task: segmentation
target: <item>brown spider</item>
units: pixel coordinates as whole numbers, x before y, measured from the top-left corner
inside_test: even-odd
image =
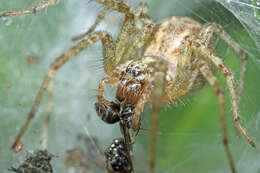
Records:
[[[203,25],[187,17],[173,17],[162,20],[158,24],[154,24],[147,14],[147,7],[142,3],[136,8],[130,6],[121,0],[94,0],[104,5],[105,7],[89,31],[72,39],[76,40],[86,37],[70,49],[66,51],[51,64],[26,121],[13,144],[11,148],[15,148],[27,128],[37,109],[44,93],[50,82],[54,77],[57,71],[74,56],[97,41],[101,41],[103,45],[103,58],[104,70],[107,76],[101,80],[98,90],[98,101],[95,105],[96,110],[101,119],[109,123],[114,123],[119,121],[132,131],[132,137],[128,143],[133,143],[140,128],[141,116],[145,103],[152,102],[152,130],[150,164],[150,172],[153,173],[155,165],[155,151],[158,116],[162,102],[168,102],[175,100],[188,93],[203,87],[207,81],[215,91],[218,98],[222,129],[223,141],[231,170],[235,173],[235,168],[228,143],[224,106],[224,95],[223,90],[217,78],[215,77],[214,73],[217,69],[225,76],[231,97],[234,122],[236,126],[254,148],[255,144],[241,125],[239,120],[240,118],[239,106],[241,93],[243,88],[243,80],[246,67],[246,54],[241,48],[223,29],[220,25],[214,23],[210,23]],[[240,78],[238,89],[238,93],[236,93],[233,74],[230,69],[226,66],[221,58],[216,55],[215,46],[212,40],[213,32],[230,46],[239,57],[241,61]],[[107,32],[103,31],[92,32],[96,25],[101,21],[105,14],[110,8],[126,15],[125,19],[120,31],[115,42]],[[30,10],[14,12],[8,12],[0,15],[0,17],[14,16],[34,13],[58,2],[58,0],[48,0],[48,1]],[[108,101],[103,97],[104,89],[107,84],[117,86],[117,92],[116,97],[119,103]]]

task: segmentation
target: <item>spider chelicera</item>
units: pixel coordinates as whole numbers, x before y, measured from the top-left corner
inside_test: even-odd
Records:
[[[152,130],[150,164],[150,172],[153,173],[155,164],[155,151],[158,116],[162,102],[169,102],[177,99],[191,92],[203,87],[208,82],[214,90],[218,98],[222,129],[223,141],[230,167],[233,173],[236,172],[228,143],[224,106],[224,92],[218,80],[214,74],[217,69],[225,76],[231,97],[234,123],[238,129],[254,148],[255,144],[241,125],[239,120],[240,116],[239,106],[242,89],[247,57],[242,48],[225,32],[221,26],[215,23],[208,23],[203,25],[196,21],[186,17],[172,17],[162,20],[156,24],[151,20],[147,13],[147,9],[146,5],[142,3],[136,7],[131,7],[122,0],[93,0],[104,5],[105,7],[98,17],[95,23],[88,32],[82,34],[72,39],[77,40],[82,39],[74,46],[66,51],[51,64],[25,123],[14,142],[11,148],[15,148],[27,128],[37,109],[44,93],[50,82],[54,77],[56,73],[63,65],[80,52],[100,40],[103,45],[103,58],[104,70],[107,76],[102,79],[98,88],[98,101],[95,105],[96,110],[101,119],[108,123],[115,123],[119,121],[129,130],[131,130],[131,138],[128,138],[126,143],[134,143],[137,134],[140,128],[141,120],[141,115],[145,103],[152,102]],[[220,57],[217,56],[212,38],[214,33],[231,47],[240,59],[241,63],[239,86],[236,92],[233,73]],[[113,40],[111,36],[105,31],[94,31],[97,24],[101,21],[105,14],[110,9],[115,10],[125,15],[125,19],[116,40]],[[26,14],[32,14],[58,2],[58,0],[49,0],[44,3],[30,10],[2,13],[0,17],[16,16]],[[103,95],[105,87],[108,83],[117,87],[116,98],[119,102],[114,102],[106,100]]]

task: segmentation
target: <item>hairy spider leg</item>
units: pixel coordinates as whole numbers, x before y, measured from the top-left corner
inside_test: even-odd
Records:
[[[234,77],[231,71],[224,63],[222,59],[212,54],[210,50],[208,48],[200,46],[196,46],[192,45],[194,53],[195,52],[199,51],[199,52],[202,56],[211,60],[220,71],[226,78],[227,84],[229,88],[229,93],[230,91],[232,105],[233,115],[234,122],[236,126],[245,137],[251,146],[255,148],[256,147],[255,143],[249,136],[245,130],[240,123],[240,114],[238,104],[237,96],[235,90]]]
[[[17,16],[30,14],[34,14],[50,6],[57,4],[60,1],[58,0],[47,0],[47,1],[42,3],[37,6],[33,7],[32,9],[19,11],[9,12],[7,12],[0,14],[0,17],[6,17]]]
[[[158,116],[161,105],[162,95],[163,97],[164,93],[168,93],[170,92],[166,90],[172,89],[175,87],[173,86],[169,88],[165,88],[165,81],[162,81],[163,80],[162,76],[158,76],[154,83],[156,85],[154,91],[152,101],[152,136],[151,140],[150,157],[150,173],[154,173],[155,168],[156,152],[156,138],[158,126]],[[177,98],[171,98],[172,101],[182,96],[193,88],[193,85],[198,76],[200,70],[195,68],[196,65],[197,67],[197,61],[192,62],[194,63],[185,62],[188,63],[188,67],[187,64],[183,64],[183,66],[187,66],[187,68],[192,68],[192,72],[190,75],[189,84],[186,88],[182,88],[181,91],[178,91],[179,94],[174,96]],[[191,49],[187,49],[189,50],[183,50],[183,55],[191,56]],[[163,65],[166,67],[167,63],[166,61]],[[161,70],[162,72],[163,68],[161,65]],[[176,77],[181,78],[181,75]],[[188,56],[187,59],[191,59]],[[183,59],[179,59],[180,62]],[[164,80],[165,80],[165,74],[164,76]],[[186,43],[187,42],[183,43],[186,44]],[[182,47],[185,48],[185,47],[186,46]]]
[[[125,14],[125,19],[123,24],[121,28],[117,38],[116,43],[115,58],[116,58],[118,63],[125,62],[125,60],[121,60],[123,57],[124,52],[127,51],[128,44],[132,34],[133,34],[134,28],[134,16],[130,14]]]
[[[228,159],[230,167],[231,167],[232,173],[234,173],[236,172],[235,167],[230,150],[228,143],[227,130],[226,120],[225,113],[225,107],[224,92],[218,80],[210,69],[206,62],[202,60],[200,60],[200,62],[199,67],[200,71],[211,86],[215,91],[216,94],[218,98],[218,102],[219,106],[220,116],[222,128],[222,132],[223,142]]]
[[[66,51],[59,57],[50,65],[44,80],[43,81],[41,85],[41,87],[32,106],[25,123],[24,124],[21,128],[15,140],[12,145],[12,149],[14,149],[28,127],[31,120],[33,118],[42,98],[42,97],[48,86],[50,81],[51,80],[55,77],[56,71],[60,69],[66,62],[86,48],[96,42],[100,40],[102,41],[103,47],[104,61],[108,58],[113,57],[113,52],[109,49],[106,47],[113,48],[114,44],[111,37],[108,33],[101,31],[98,32],[94,32],[90,34],[87,38],[81,41],[77,44],[68,50]]]
[[[165,92],[166,78],[167,65],[166,64],[167,62],[160,59],[159,60],[155,65],[155,68],[154,75],[152,83],[153,83],[153,89],[151,99],[152,97],[152,119],[151,123],[152,131],[151,137],[150,156],[150,173],[154,173],[155,169],[156,146],[157,133],[158,127],[158,123],[160,108],[161,110],[162,101],[161,101],[163,97]]]
[[[143,3],[140,3],[138,7],[131,10],[133,12],[134,16],[134,25],[135,23],[134,31],[134,35],[132,39],[130,41],[128,45],[129,45],[125,52],[123,56],[125,60],[132,59],[138,60],[141,57],[138,57],[138,50],[143,47],[150,37],[152,33],[154,28],[154,24],[150,18],[147,14],[147,5]]]
[[[102,4],[108,8],[119,12],[125,14],[125,19],[123,24],[118,35],[116,42],[115,55],[115,59],[112,61],[110,61],[114,63],[112,64],[118,64],[120,61],[123,56],[124,52],[126,51],[127,45],[129,41],[130,37],[133,32],[134,24],[134,16],[130,11],[131,7],[127,4],[121,0],[93,0],[95,1]]]
[[[240,74],[237,92],[237,102],[238,108],[240,105],[241,95],[242,95],[244,83],[245,74],[247,61],[247,55],[237,42],[235,42],[227,32],[226,33],[224,29],[221,25],[214,23],[210,23],[205,25],[204,25],[201,32],[202,40],[206,46],[208,45],[211,38],[214,32],[217,36],[218,36],[230,47],[231,47],[240,59],[241,63],[240,68]]]
[[[98,95],[97,97],[99,104],[102,104],[100,105],[104,104],[104,93],[105,85],[109,84],[114,85],[116,85],[118,82],[118,78],[114,77],[107,77],[103,78],[99,84],[98,91]]]
[[[140,14],[144,14],[142,5],[139,5],[139,8],[131,8],[129,5],[122,1],[110,0],[105,1],[101,0],[94,0],[97,2],[102,4],[106,7],[104,8],[112,9],[121,13],[125,14],[125,19],[115,42],[115,46],[114,55],[115,56],[110,59],[105,60],[104,63],[105,67],[109,68],[110,69],[105,69],[106,74],[107,74],[112,77],[112,72],[115,67],[119,64],[123,64],[124,63],[130,59],[134,59],[134,57],[130,56],[125,56],[125,54],[130,54],[132,50],[131,46],[132,47],[138,47],[138,49],[143,46],[145,42],[150,35],[152,29],[151,26],[148,33],[148,31],[145,27],[141,28],[140,29],[140,33],[136,31],[136,22],[139,18]],[[149,23],[153,23],[149,19]],[[145,40],[140,40],[142,39],[140,38],[144,39],[145,36]],[[133,39],[131,39],[131,36],[133,36]],[[146,16],[148,15],[143,15]]]
[[[131,60],[139,58],[137,56],[138,49],[140,49],[146,42],[150,36],[153,30],[154,25],[147,14],[147,7],[145,4],[141,3],[135,8],[130,7],[129,5],[121,0],[95,0],[95,1],[104,5],[107,7],[119,12],[125,14],[125,20],[116,41],[115,56],[113,63],[114,64],[122,64],[130,59],[132,59]]]
[[[87,32],[80,34],[72,38],[72,41],[76,41],[81,39],[89,34],[95,30],[97,26],[104,18],[106,14],[109,10],[108,6],[107,8],[106,6],[99,14],[97,17],[97,18],[94,23],[89,29]]]
[[[121,13],[128,14],[130,14],[130,11],[131,7],[126,3],[122,0],[93,0],[104,5],[105,6]]]
[[[175,81],[170,85],[166,88],[166,92],[164,93],[168,93],[168,94],[165,99],[167,100],[174,101],[194,89],[200,88],[202,85],[203,87],[203,81],[198,80],[199,70],[195,68],[197,63],[197,59],[192,62],[191,63],[192,54],[192,50],[188,41],[188,39],[185,39],[182,44],[180,52],[180,57],[183,57],[176,60],[178,61],[177,66]],[[187,87],[179,86],[178,86],[180,82],[181,84],[186,80],[189,81],[186,83],[188,83]],[[196,86],[196,88],[194,86],[196,80],[196,83],[200,83],[199,85],[200,87]],[[188,74],[187,75],[188,71],[182,69],[190,69],[190,73]],[[187,80],[187,76],[189,79]]]

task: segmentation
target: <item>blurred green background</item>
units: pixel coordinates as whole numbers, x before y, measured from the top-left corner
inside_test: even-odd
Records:
[[[71,41],[72,37],[87,30],[94,21],[98,13],[102,9],[101,5],[86,0],[70,1],[65,0],[37,14],[10,18],[0,21],[0,164],[1,172],[5,173],[10,166],[18,166],[26,152],[40,148],[41,144],[41,132],[45,105],[43,100],[40,108],[32,122],[26,134],[22,139],[24,146],[24,151],[15,155],[10,149],[11,144],[28,113],[45,74],[49,64],[65,50],[75,44]],[[205,86],[202,90],[192,93],[164,108],[160,115],[159,129],[161,133],[158,137],[157,164],[157,172],[174,173],[221,173],[230,172],[222,141],[217,99],[212,88]],[[102,53],[101,44],[98,43],[88,48],[58,71],[54,86],[53,97],[53,112],[50,124],[48,150],[59,157],[53,160],[54,172],[68,172],[63,162],[65,151],[78,145],[77,134],[83,134],[89,137],[93,136],[98,138],[101,146],[100,153],[111,143],[113,138],[121,136],[117,125],[108,125],[99,120],[93,108],[97,91],[97,86],[100,79],[105,76],[102,67]],[[155,22],[170,16],[188,16],[203,23],[214,22],[221,24],[225,29],[246,51],[250,55],[246,73],[245,87],[241,102],[241,122],[259,147],[260,116],[259,111],[260,98],[259,61],[259,52],[246,30],[228,10],[213,0],[185,0],[181,1],[175,0],[146,0],[149,6],[149,14]],[[225,90],[226,98],[226,110],[228,122],[229,142],[238,173],[260,173],[260,158],[259,149],[252,149],[245,139],[236,135],[232,121],[232,115],[228,89],[222,74],[216,73]],[[135,162],[136,172],[147,172],[149,156],[150,133],[146,131],[140,131],[135,149]],[[216,38],[216,42],[218,54],[232,70],[238,80],[240,62],[232,51],[220,40]],[[122,21],[122,15],[111,11],[96,30],[107,30],[114,38]],[[31,0],[11,0],[0,2],[0,13],[11,10],[26,9],[34,6],[41,1]],[[150,108],[148,104],[144,110],[142,126],[150,129]],[[107,97],[113,98],[114,88],[108,88]],[[130,4],[137,5],[139,1],[131,0]]]

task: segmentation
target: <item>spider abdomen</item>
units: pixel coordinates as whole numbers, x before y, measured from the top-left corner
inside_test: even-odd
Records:
[[[201,24],[189,18],[185,17],[173,17],[163,20],[156,25],[153,33],[152,36],[145,46],[144,52],[144,56],[151,56],[149,55],[157,56],[166,60],[171,63],[175,66],[177,66],[179,56],[180,56],[182,46],[183,42],[187,36],[195,35],[195,36],[199,35],[199,34],[201,30]]]
[[[187,17],[172,17],[163,20],[156,25],[152,35],[150,39],[145,46],[143,52],[143,56],[146,57],[152,56],[157,58],[161,58],[167,62],[167,68],[168,68],[166,76],[166,94],[163,100],[168,101],[179,98],[189,92],[188,86],[190,82],[190,77],[192,73],[192,70],[186,67],[191,64],[191,60],[195,57],[190,57],[184,56],[187,49],[187,45],[185,45],[186,39],[191,36],[194,38],[199,38],[202,27],[200,23],[191,19]],[[201,88],[204,84],[204,79],[199,75],[197,79],[194,83],[195,88]]]

